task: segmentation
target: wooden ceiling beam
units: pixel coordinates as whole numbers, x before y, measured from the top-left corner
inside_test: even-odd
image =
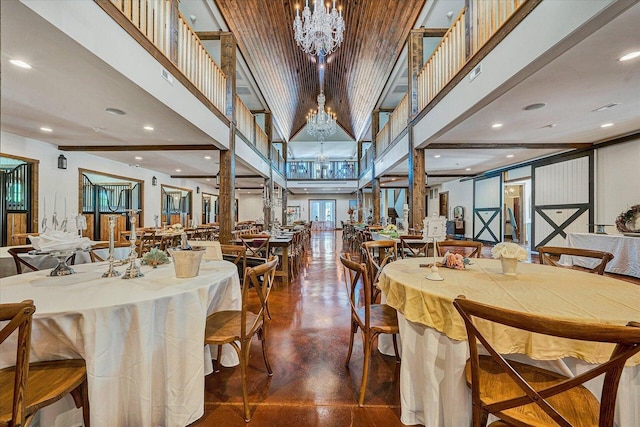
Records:
[[[437,149],[441,150],[478,149],[581,149],[594,147],[592,143],[432,143],[425,147],[425,150],[433,150]]]
[[[58,149],[62,151],[91,152],[111,152],[134,151],[195,151],[220,150],[212,144],[193,144],[179,145],[175,144],[173,145],[105,145],[83,146],[58,146]]]

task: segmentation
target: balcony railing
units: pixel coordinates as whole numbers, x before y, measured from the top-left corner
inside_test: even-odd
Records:
[[[333,180],[358,179],[357,162],[353,161],[333,161],[325,162],[301,161],[289,161],[287,164],[287,179],[294,180]]]
[[[375,152],[373,145],[366,150],[362,156],[359,161],[360,169],[361,173],[366,171],[372,166],[375,156],[374,154]]]
[[[515,12],[521,6],[527,1],[525,0],[483,0],[481,1],[475,1],[471,2],[471,8],[472,12],[471,17],[472,21],[470,25],[472,29],[472,38],[471,55],[474,55],[499,29]]]
[[[276,169],[283,175],[285,175],[285,163],[284,159],[278,150],[273,146],[271,148],[271,162],[272,166]]]
[[[170,0],[110,0],[125,17],[134,24],[143,35],[171,61],[175,64],[185,77],[221,112],[225,112],[226,96],[226,77],[222,71],[207,52],[199,38],[189,25],[182,15],[178,13],[177,23],[173,23],[171,10],[172,6]],[[177,49],[176,56],[172,59],[172,30],[177,27]]]
[[[381,153],[398,137],[407,126],[408,122],[408,94],[405,95],[395,109],[390,115],[388,121],[376,136],[376,152]]]
[[[239,96],[236,96],[236,124],[238,132],[240,132],[251,145],[255,146],[260,153],[266,158],[269,158],[269,146],[268,137],[258,124],[252,112],[244,105]]]

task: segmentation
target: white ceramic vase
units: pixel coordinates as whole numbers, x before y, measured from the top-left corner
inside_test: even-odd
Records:
[[[503,274],[508,275],[516,275],[517,273],[517,268],[518,262],[517,258],[509,258],[501,257],[502,270]]]

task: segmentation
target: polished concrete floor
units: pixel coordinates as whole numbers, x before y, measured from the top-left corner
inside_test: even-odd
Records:
[[[347,368],[344,364],[348,345],[350,312],[339,261],[342,245],[341,233],[328,232],[313,232],[309,257],[304,261],[301,273],[288,284],[277,283],[270,297],[270,308],[273,320],[269,323],[268,338],[268,352],[274,376],[267,376],[258,341],[253,342],[248,379],[253,426],[288,426],[292,427],[325,426],[337,427],[348,426],[400,426],[399,379],[399,367],[394,358],[373,352],[364,409],[357,406],[357,398],[362,372],[363,353],[360,335],[356,338],[352,360]],[[193,427],[244,426],[240,372],[240,368],[223,368],[220,372],[206,376],[205,395],[205,415]],[[490,247],[484,247],[482,257],[491,257]],[[622,276],[616,277],[640,284],[640,280]],[[530,261],[538,262],[535,253]]]

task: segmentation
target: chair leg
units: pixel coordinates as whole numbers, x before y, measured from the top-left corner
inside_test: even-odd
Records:
[[[258,331],[258,337],[260,340],[262,345],[262,349],[263,357],[268,373],[269,376],[272,376],[273,374],[268,358],[266,350],[266,332],[263,325],[263,328]]]
[[[241,353],[240,360],[241,376],[243,395],[244,413],[246,422],[250,422],[251,418],[250,410],[248,400],[248,395],[247,374],[249,359],[249,354],[250,342],[241,344]]]
[[[216,373],[220,372],[221,361],[222,353],[222,344],[218,344],[217,347],[217,355],[216,362],[214,366],[214,372]]]
[[[90,427],[90,411],[88,393],[88,383],[86,377],[86,375],[84,380],[78,387],[71,391],[71,395],[74,401],[76,408],[82,407],[84,427]],[[29,425],[30,421],[26,424]]]
[[[358,403],[359,407],[364,407],[364,402],[365,396],[368,377],[369,361],[370,361],[371,349],[373,338],[369,333],[363,333],[364,360],[363,361],[363,371]]]
[[[347,357],[345,362],[345,366],[348,366],[349,364],[352,353],[354,341],[354,337],[358,327],[356,323],[353,320],[351,323],[350,339]]]
[[[399,354],[397,342],[397,334],[392,334],[392,338],[393,342],[394,350],[396,361],[396,363],[400,363],[401,361]]]

